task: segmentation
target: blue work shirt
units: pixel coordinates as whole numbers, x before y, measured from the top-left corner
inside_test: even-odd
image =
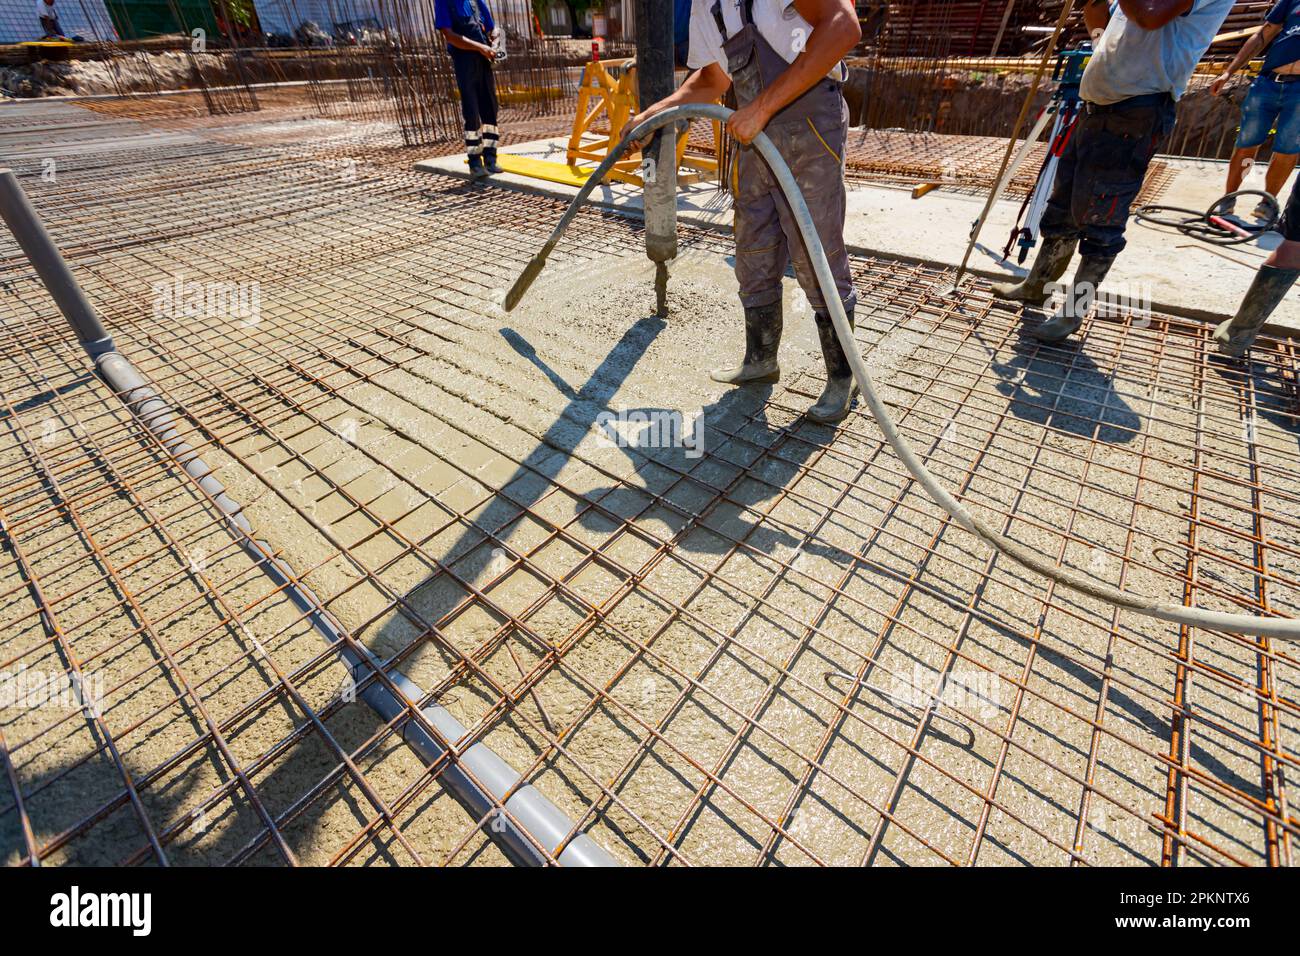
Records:
[[[489,42],[489,37],[494,28],[494,22],[485,0],[435,0],[435,29],[449,29],[458,34],[472,40],[483,43]]]
[[[683,67],[687,64],[688,56],[691,10],[692,4],[691,0],[674,0],[674,46],[676,65]]]
[[[1281,26],[1281,31],[1273,41],[1267,52],[1262,68],[1265,73],[1300,60],[1300,0],[1279,0],[1266,15],[1266,22]]]

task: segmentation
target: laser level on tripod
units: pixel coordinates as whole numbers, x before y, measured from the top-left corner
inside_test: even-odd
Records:
[[[1051,74],[1055,89],[1014,161],[998,187],[999,194],[1012,179],[1050,121],[1052,125],[1047,154],[1039,170],[1033,189],[1023,202],[1014,227],[1002,254],[1004,260],[1010,256],[1013,247],[1020,246],[1016,261],[1024,263],[1038,239],[1041,221],[1054,181],[1059,161],[1079,115],[1081,102],[1079,89],[1085,67],[1093,52],[1090,43],[1085,42],[1077,48],[1060,52]]]

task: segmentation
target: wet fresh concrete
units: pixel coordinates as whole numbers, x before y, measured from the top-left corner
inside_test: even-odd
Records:
[[[1268,233],[1256,241],[1232,247],[1216,247],[1165,228],[1135,222],[1130,225],[1127,248],[1114,267],[1107,283],[1110,290],[1151,304],[1156,310],[1215,321],[1233,314],[1259,266],[1280,241],[1278,233]],[[851,251],[957,267],[965,254],[970,228],[982,209],[986,197],[936,190],[914,201],[909,187],[853,184],[849,194],[846,239]],[[1222,162],[1163,157],[1174,177],[1159,201],[1164,204],[1205,210],[1222,194],[1227,165]],[[1019,213],[1021,200],[997,201],[967,267],[975,273],[997,278],[1024,274],[1024,267],[1001,261],[1001,252]],[[683,186],[679,194],[680,221],[721,228],[730,228],[730,199],[709,183]],[[590,202],[636,214],[641,210],[640,188],[624,184],[598,186]],[[563,163],[566,137],[514,145],[507,152]],[[577,188],[506,173],[494,180],[518,188],[559,196],[573,196]],[[1300,330],[1300,295],[1285,300],[1273,317],[1276,325]],[[467,175],[464,158],[457,156],[417,162],[416,169]],[[1248,175],[1245,188],[1263,188],[1264,172],[1262,167]]]

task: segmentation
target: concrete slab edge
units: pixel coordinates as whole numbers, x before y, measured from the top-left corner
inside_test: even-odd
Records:
[[[503,188],[567,200],[571,199],[575,191],[561,185],[509,174],[480,181],[484,187]],[[954,272],[956,267],[950,264],[857,244],[850,243],[845,246],[851,254],[896,260],[903,263]],[[1178,318],[1210,324],[1217,324],[1232,317],[1230,314],[1163,302],[1153,301],[1150,309]],[[588,204],[634,219],[643,219],[642,211],[619,202],[592,196]],[[679,209],[678,216],[680,221],[721,234],[730,234],[730,224],[719,223]],[[446,168],[435,161],[419,161],[414,164],[415,171],[452,176],[470,181],[469,172]],[[1294,329],[1267,323],[1261,332],[1274,337],[1296,339],[1297,335]],[[967,274],[994,280],[1006,280],[1010,273],[975,267],[968,267]],[[1101,298],[1108,303],[1115,302],[1103,290]]]

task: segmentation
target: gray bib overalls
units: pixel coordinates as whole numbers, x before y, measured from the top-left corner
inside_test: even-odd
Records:
[[[825,77],[775,115],[764,129],[793,172],[814,220],[842,301],[848,311],[856,302],[843,235],[845,215],[844,153],[849,116],[839,82]],[[757,150],[745,147],[739,151],[738,185],[734,205],[734,230],[736,241],[736,272],[742,304],[747,307],[769,305],[780,300],[782,277],[792,259],[799,284],[815,310],[826,305],[787,201]],[[721,13],[721,3],[734,0],[717,0],[711,10],[722,37],[728,68],[739,106],[748,105],[790,65],[759,32],[752,16],[753,0],[740,0],[742,28],[729,37]]]

